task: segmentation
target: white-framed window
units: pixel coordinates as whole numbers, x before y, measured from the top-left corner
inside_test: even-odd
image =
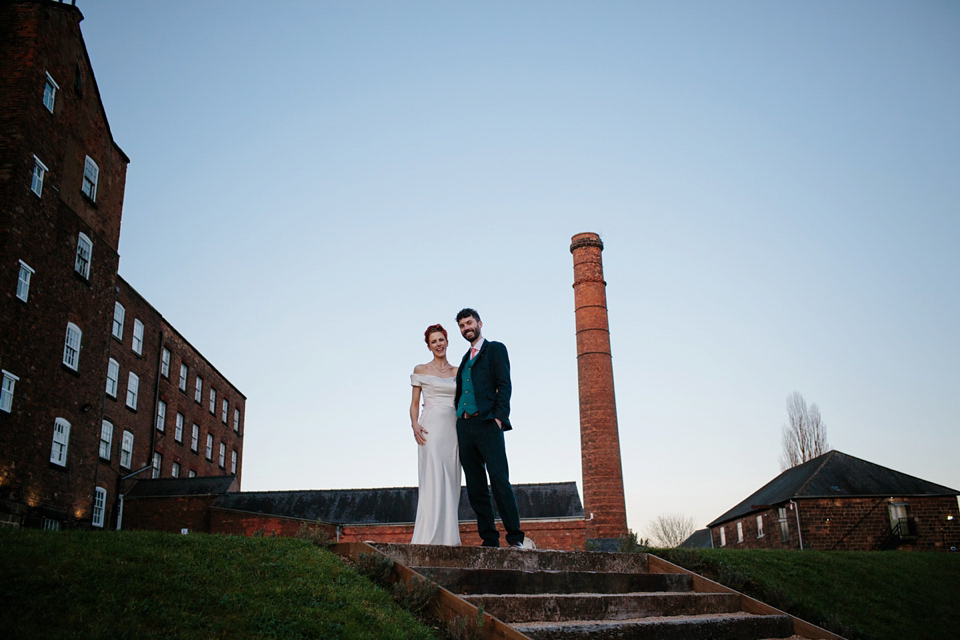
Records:
[[[92,525],[96,527],[103,527],[107,493],[106,489],[100,487],[96,487],[95,490],[92,520]]]
[[[169,378],[170,365],[171,359],[171,354],[170,350],[165,347],[162,350],[161,363],[161,367],[160,372],[163,377]]]
[[[226,456],[226,450],[225,443],[221,442],[219,446],[219,461],[218,463],[220,468],[225,468]]]
[[[757,538],[763,538],[764,536],[763,520],[762,515],[758,515],[756,518],[757,534]]]
[[[193,478],[197,476],[196,471],[191,469],[188,473],[188,477],[191,478]]]
[[[121,303],[115,302],[112,330],[112,335],[118,339],[122,340],[125,314],[125,308]]]
[[[778,520],[781,538],[781,542],[789,542],[789,525],[787,515],[787,510],[784,506],[778,509]]]
[[[234,431],[239,433],[240,423],[240,412],[239,408],[235,408],[234,411],[233,427]]]
[[[16,297],[22,301],[27,302],[29,293],[30,283],[34,270],[21,259],[19,262],[19,272]]]
[[[208,433],[206,439],[206,447],[205,456],[208,461],[212,461],[213,451],[213,446],[214,440],[212,434]]]
[[[114,425],[106,419],[102,421],[100,440],[99,457],[106,460],[109,460],[111,456],[113,429],[114,431]]]
[[[743,533],[743,529],[742,522],[738,521],[736,524],[738,543],[742,543],[744,540]]]
[[[152,467],[152,478],[159,478],[161,474],[162,462],[162,455],[158,453],[154,452],[153,456]]]
[[[137,406],[139,382],[139,378],[134,372],[129,372],[128,377],[128,382],[126,394],[126,406],[136,411]]]
[[[106,393],[115,399],[117,396],[119,372],[119,365],[117,361],[112,358],[108,359],[108,367],[106,385]]]
[[[12,373],[2,369],[2,386],[0,386],[0,411],[11,413],[15,386],[19,378]]]
[[[216,394],[215,390],[211,387],[209,391],[209,410],[211,414],[215,414],[216,406]]]
[[[192,426],[191,445],[191,449],[194,453],[198,451],[199,432],[199,427],[195,422]]]
[[[57,520],[51,518],[43,517],[42,522],[42,530],[48,530],[53,531],[60,530],[60,522]]]
[[[238,455],[236,450],[232,450],[231,473],[235,475],[237,468],[237,463]]]
[[[200,403],[202,402],[202,390],[203,382],[202,378],[198,375],[195,382],[195,402]]]
[[[50,461],[55,464],[62,466],[66,465],[70,431],[71,425],[67,420],[58,417],[55,421]]]
[[[132,350],[138,355],[142,355],[144,329],[144,325],[139,319],[135,319],[134,324],[133,331]]]
[[[158,400],[157,409],[157,419],[156,426],[157,430],[163,432],[165,429],[165,424],[166,410],[167,406],[165,402],[161,400]]]
[[[184,422],[184,418],[183,414],[178,412],[176,416],[175,429],[175,441],[182,444]]]
[[[726,546],[725,526],[721,526],[719,530],[720,538],[720,545],[721,547]]]
[[[180,464],[177,462],[173,462],[171,466],[171,477],[178,478],[180,473]]]
[[[58,84],[53,79],[49,73],[46,73],[46,78],[43,96],[43,103],[50,113],[54,112],[56,93],[59,88]]]
[[[63,364],[74,370],[78,369],[80,352],[82,339],[82,332],[79,327],[72,323],[67,324],[63,358]]]
[[[228,424],[228,402],[226,398],[223,398],[221,405],[221,419],[223,424]]]
[[[42,197],[42,191],[45,174],[48,170],[44,163],[42,162],[34,155],[35,164],[32,175],[31,185],[31,189],[38,197]]]
[[[120,455],[120,466],[129,469],[131,468],[134,445],[134,434],[128,430],[124,430],[122,437]]]
[[[78,241],[76,253],[75,268],[76,272],[86,279],[89,279],[93,245],[88,236],[81,232],[78,235]]]
[[[187,387],[188,368],[187,365],[182,363],[180,367],[180,373],[179,382],[178,386],[180,390],[185,392]]]
[[[82,192],[92,201],[96,202],[99,174],[99,168],[95,161],[87,155],[85,159],[82,188]]]

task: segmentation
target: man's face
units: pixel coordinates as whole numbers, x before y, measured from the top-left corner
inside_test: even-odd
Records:
[[[468,316],[468,317],[461,319],[458,323],[462,336],[471,343],[474,343],[481,335],[482,322],[477,321],[473,316]]]

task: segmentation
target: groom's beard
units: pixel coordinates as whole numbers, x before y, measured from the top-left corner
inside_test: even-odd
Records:
[[[464,338],[472,344],[476,340],[477,336],[477,330],[468,329],[462,334]]]

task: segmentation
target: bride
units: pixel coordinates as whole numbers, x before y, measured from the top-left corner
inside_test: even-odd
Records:
[[[425,341],[434,358],[430,362],[416,366],[411,376],[412,398],[410,409],[411,424],[418,447],[419,495],[415,526],[411,543],[460,546],[458,510],[461,487],[461,476],[454,404],[457,368],[447,361],[447,332],[437,323],[425,329]],[[422,395],[424,409],[419,410]]]

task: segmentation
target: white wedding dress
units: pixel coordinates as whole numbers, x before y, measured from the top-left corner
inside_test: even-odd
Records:
[[[456,385],[456,377],[442,378],[430,375],[411,374],[411,385],[420,387],[423,404],[419,422],[427,432],[425,445],[418,446],[419,494],[415,526],[411,543],[456,546],[460,546],[458,511],[461,488],[461,469],[456,428],[456,415],[453,403]]]

